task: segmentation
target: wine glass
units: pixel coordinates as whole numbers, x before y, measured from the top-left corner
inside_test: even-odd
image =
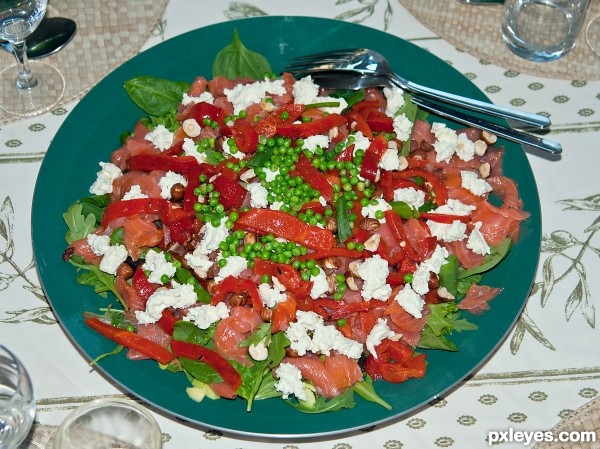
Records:
[[[0,344],[0,449],[16,449],[27,436],[32,426],[35,414],[35,402],[32,385],[27,371],[18,358],[11,353],[8,349]]]
[[[61,100],[64,93],[65,85],[64,78],[58,69],[47,63],[32,61],[28,61],[25,40],[37,27],[45,14],[48,0],[0,0],[0,38],[9,41],[12,45],[17,64],[11,65],[0,72],[0,109],[10,114],[24,117],[38,115],[51,109]]]
[[[600,56],[600,14],[599,14],[592,17],[589,21],[586,27],[585,32],[585,36],[586,42],[589,47],[596,55]]]

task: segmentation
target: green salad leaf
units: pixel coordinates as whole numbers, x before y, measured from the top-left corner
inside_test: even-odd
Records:
[[[380,405],[388,410],[392,410],[392,406],[377,394],[375,390],[373,385],[373,381],[371,377],[367,375],[365,380],[357,383],[353,386],[353,390],[360,396],[364,399],[368,401],[376,403]]]
[[[427,304],[431,312],[427,318],[425,326],[421,334],[418,346],[419,348],[436,349],[451,351],[458,351],[458,347],[447,337],[454,331],[459,332],[469,330],[477,330],[478,328],[475,324],[471,323],[466,319],[460,317],[460,312],[454,302],[434,304]]]
[[[219,52],[216,57],[213,64],[213,77],[222,76],[229,79],[246,78],[250,78],[258,80],[264,79],[264,77],[272,72],[270,64],[264,56],[245,47],[240,38],[236,29],[233,30],[233,41]]]
[[[189,88],[189,84],[184,82],[171,81],[150,76],[141,76],[130,79],[124,83],[124,87],[127,93],[133,102],[148,115],[156,117],[166,115],[175,110],[181,102],[183,95]]]

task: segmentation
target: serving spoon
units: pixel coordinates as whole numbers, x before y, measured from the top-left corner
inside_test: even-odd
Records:
[[[27,37],[26,41],[27,49],[27,55],[29,59],[39,59],[48,56],[57,52],[69,43],[75,35],[77,27],[75,22],[71,19],[59,17],[51,17],[49,18],[44,18],[33,33]],[[12,44],[7,41],[0,40],[0,47],[13,54]]]

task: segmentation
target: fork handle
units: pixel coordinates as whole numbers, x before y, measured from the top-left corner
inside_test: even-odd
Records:
[[[559,154],[563,151],[560,143],[529,134],[518,130],[509,128],[493,123],[471,116],[466,115],[458,111],[435,104],[421,98],[416,97],[412,97],[412,102],[424,109],[433,112],[442,117],[450,119],[468,126],[472,126],[480,129],[488,131],[498,136],[514,142],[529,146],[553,155]]]
[[[521,123],[539,129],[547,129],[551,124],[550,119],[542,115],[530,113],[503,106],[493,104],[461,96],[427,87],[401,78],[393,74],[392,81],[407,92],[423,96],[467,109],[507,119],[515,123]]]

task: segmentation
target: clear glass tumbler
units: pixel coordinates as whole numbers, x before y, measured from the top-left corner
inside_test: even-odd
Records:
[[[510,50],[519,56],[532,61],[542,62],[555,60],[563,56],[573,48],[581,29],[590,0],[506,0],[504,4],[504,10],[501,30],[503,38]]]
[[[5,347],[0,344],[0,449],[15,449],[21,444],[30,431],[35,415],[35,402],[32,385],[28,374],[25,368],[16,356]]]

